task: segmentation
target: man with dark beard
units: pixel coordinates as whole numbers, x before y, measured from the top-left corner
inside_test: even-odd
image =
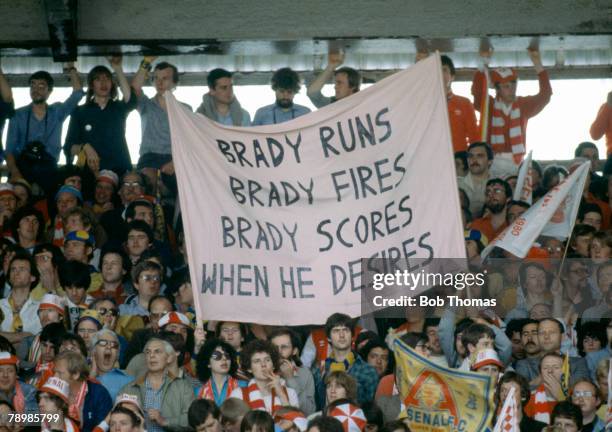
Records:
[[[294,96],[300,91],[300,79],[297,73],[289,68],[280,68],[274,74],[271,80],[272,88],[275,92],[276,98],[276,103],[265,106],[257,110],[252,126],[263,125],[276,124],[288,121],[310,112],[309,108],[299,105],[293,103]]]
[[[490,242],[508,226],[506,220],[507,206],[512,194],[510,185],[505,181],[498,178],[487,181],[486,188],[485,211],[483,217],[477,219],[472,222],[471,229],[477,230],[484,234]]]
[[[489,170],[493,160],[493,152],[488,144],[484,142],[475,142],[469,145],[467,156],[469,171],[464,177],[458,177],[457,181],[459,189],[463,190],[469,199],[469,209],[473,218],[477,218],[481,216],[485,202],[485,192],[487,182],[490,178]]]

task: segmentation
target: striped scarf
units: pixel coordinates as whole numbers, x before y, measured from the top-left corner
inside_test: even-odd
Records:
[[[243,399],[249,406],[253,410],[259,410],[266,411],[273,415],[275,411],[282,406],[282,401],[276,394],[274,389],[271,390],[271,401],[272,405],[270,408],[266,407],[265,401],[255,380],[251,379],[246,388],[241,388]],[[283,391],[288,399],[286,387],[283,386]]]
[[[54,225],[54,229],[53,233],[52,242],[55,246],[57,246],[61,248],[64,246],[64,239],[65,235],[64,234],[63,223],[61,217],[57,216],[56,216]]]
[[[219,406],[227,399],[234,389],[238,388],[239,384],[238,380],[230,376],[229,375],[226,379],[220,392],[216,392],[213,387],[214,383],[211,377],[200,389],[197,396],[198,399],[205,399],[213,401]]]
[[[525,413],[530,417],[536,420],[549,424],[550,420],[550,416],[557,402],[557,400],[551,397],[546,393],[544,385],[540,384],[531,394],[530,400],[525,408]]]
[[[25,413],[25,398],[20,384],[18,380],[15,383],[15,394],[13,398],[13,404],[16,412],[19,413]]]
[[[41,349],[40,340],[40,334],[39,334],[34,337],[34,338],[30,349],[28,355],[28,362],[34,363],[38,362],[40,358],[41,352],[40,347]]]
[[[69,416],[74,419],[81,423],[82,423],[82,412],[84,403],[88,388],[87,385],[87,381],[84,381],[81,386],[78,393],[75,396],[72,403],[69,404]]]
[[[35,374],[27,383],[37,388],[38,388],[48,380],[54,373],[54,362],[43,362],[39,360],[36,365],[35,370]]]
[[[501,101],[496,99],[493,106],[491,125],[490,145],[495,153],[512,152],[515,163],[520,163],[526,151],[524,139],[521,124],[521,112],[517,100],[510,107],[508,114],[505,113],[506,106]],[[508,143],[506,140],[506,132],[508,136]]]

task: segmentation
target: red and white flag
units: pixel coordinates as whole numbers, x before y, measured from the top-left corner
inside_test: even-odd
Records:
[[[528,155],[521,165],[519,171],[516,185],[513,197],[514,201],[522,201],[532,205],[533,176],[532,157],[532,151],[529,151]]]
[[[553,236],[559,238],[566,238],[570,237],[578,210],[586,179],[589,174],[590,162],[585,162],[568,177],[550,191],[519,217],[482,251],[481,256],[484,260],[494,247],[499,247],[520,258],[524,258],[539,235]]]
[[[365,428],[367,421],[361,408],[348,403],[334,407],[329,414],[329,415],[338,419],[342,424],[344,432],[360,432]]]
[[[520,432],[518,417],[518,409],[515,396],[514,395],[516,389],[512,386],[506,398],[494,428],[493,432]]]

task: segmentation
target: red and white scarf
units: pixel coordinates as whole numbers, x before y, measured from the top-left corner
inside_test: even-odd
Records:
[[[525,142],[521,125],[521,111],[517,101],[513,102],[509,108],[502,101],[495,99],[492,113],[490,143],[493,151],[496,153],[512,152],[515,163],[519,164],[526,152]]]
[[[53,376],[54,372],[54,362],[43,362],[39,360],[36,365],[35,370],[35,375],[27,383],[38,388],[47,381],[49,377]]]
[[[56,216],[55,220],[54,227],[52,242],[55,246],[57,246],[61,248],[64,246],[64,236],[65,238],[63,223],[61,218],[62,217]]]
[[[25,413],[25,398],[21,387],[19,381],[15,381],[15,394],[13,398],[13,405],[17,413]]]
[[[273,388],[271,391],[270,399],[272,403],[272,407],[267,408],[265,398],[262,394],[255,380],[251,379],[249,382],[247,387],[242,389],[243,400],[249,405],[252,410],[262,410],[272,414],[283,405],[281,399],[276,394],[275,390]],[[283,386],[283,392],[288,399],[288,394],[285,386]]]
[[[213,379],[211,378],[201,387],[198,393],[198,399],[205,399],[215,401],[213,388],[212,387],[213,383]],[[228,376],[227,381],[227,389],[226,394],[228,398],[230,394],[231,396],[232,391],[239,387],[239,383],[237,379]]]
[[[82,423],[82,411],[84,403],[85,398],[87,393],[87,381],[84,381],[81,386],[76,396],[73,400],[73,403],[69,403],[69,416],[74,419],[80,423]]]
[[[551,414],[558,401],[548,395],[543,384],[541,384],[531,393],[531,397],[525,409],[526,414],[536,420],[549,424]]]

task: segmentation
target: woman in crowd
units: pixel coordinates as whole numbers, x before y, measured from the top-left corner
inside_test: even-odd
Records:
[[[212,339],[205,342],[199,352],[196,359],[197,367],[197,376],[203,386],[196,390],[197,399],[206,399],[213,400],[219,408],[233,391],[240,387],[236,374],[238,367],[237,357],[234,349],[227,343],[218,339]]]

